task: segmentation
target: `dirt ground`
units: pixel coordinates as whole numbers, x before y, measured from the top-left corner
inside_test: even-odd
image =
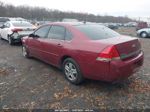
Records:
[[[33,58],[29,59],[24,58],[21,53],[21,45],[10,46],[6,41],[0,41],[0,102],[0,108],[6,109],[9,108],[14,109],[12,108],[23,109],[27,108],[32,109],[32,108],[41,109],[47,109],[51,108],[56,109],[112,109],[150,109],[150,38],[141,38],[142,48],[145,53],[145,59],[144,64],[140,71],[134,74],[129,79],[125,81],[120,84],[115,85],[110,83],[92,80],[86,80],[82,85],[76,86],[69,83],[63,76],[61,71],[56,68],[41,61]],[[130,28],[121,28],[117,30],[123,34],[128,35],[135,36],[135,30]]]

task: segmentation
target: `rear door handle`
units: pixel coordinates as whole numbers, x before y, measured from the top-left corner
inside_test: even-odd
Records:
[[[64,47],[59,43],[56,45],[59,47]]]

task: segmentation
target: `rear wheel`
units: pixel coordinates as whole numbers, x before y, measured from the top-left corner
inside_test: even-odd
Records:
[[[22,55],[27,58],[30,58],[28,50],[25,46],[26,45],[22,45]]]
[[[141,35],[141,37],[145,38],[149,36],[148,35],[146,32],[142,32]]]
[[[80,84],[83,80],[84,79],[79,67],[79,66],[76,62],[76,61],[71,58],[67,58],[63,63],[63,72],[67,80],[72,83],[78,85],[76,84]]]
[[[13,45],[14,43],[12,38],[10,37],[12,36],[8,36],[8,41],[9,45]]]
[[[0,33],[0,40],[4,40],[3,39],[1,35]]]

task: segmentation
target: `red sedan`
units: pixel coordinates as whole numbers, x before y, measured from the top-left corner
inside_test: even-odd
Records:
[[[42,26],[38,28],[35,32],[27,37],[22,38],[23,48],[22,46],[23,55],[26,57],[35,57],[55,66],[63,70],[63,72],[67,80],[74,84],[78,84],[82,82],[86,78],[104,81],[111,82],[117,82],[123,80],[127,78],[135,72],[143,63],[143,52],[141,49],[140,41],[136,38],[125,36],[123,36],[112,30],[106,27],[100,25],[94,24],[76,24],[72,25],[63,23],[51,23]]]

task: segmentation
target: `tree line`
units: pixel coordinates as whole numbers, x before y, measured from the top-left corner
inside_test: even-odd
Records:
[[[102,22],[104,23],[108,22],[119,23],[124,23],[133,21],[133,20],[127,17],[120,17],[106,16],[97,15],[85,13],[68,12],[60,11],[58,10],[48,9],[40,7],[23,6],[15,6],[10,4],[6,4],[0,1],[0,17],[21,17],[26,19],[35,20],[53,21],[60,21],[64,19],[64,18],[77,19],[80,21],[98,22]]]

